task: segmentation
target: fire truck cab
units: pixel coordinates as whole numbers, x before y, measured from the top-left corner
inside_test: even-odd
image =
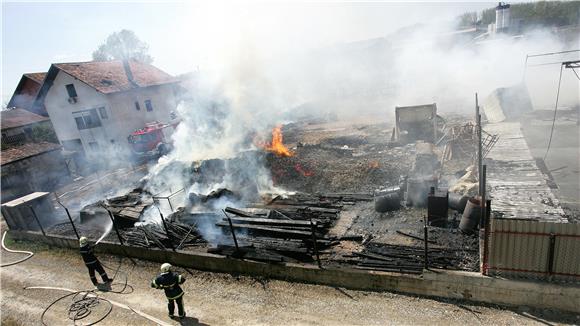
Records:
[[[154,120],[153,122],[147,123],[144,128],[136,130],[129,135],[128,140],[133,152],[138,155],[152,155],[159,156],[167,154],[172,149],[171,137],[175,130],[175,129],[179,122],[168,124],[161,123]]]

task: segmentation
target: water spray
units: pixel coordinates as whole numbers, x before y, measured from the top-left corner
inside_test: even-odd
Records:
[[[110,232],[112,230],[113,224],[110,220],[109,222],[109,225],[103,234],[97,241],[95,244],[95,245],[97,244],[107,236]]]

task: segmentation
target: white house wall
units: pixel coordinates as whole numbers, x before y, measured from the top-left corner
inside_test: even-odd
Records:
[[[107,97],[80,81],[61,71],[59,71],[45,98],[44,104],[53,124],[54,129],[60,142],[77,139],[81,139],[85,151],[89,152],[88,144],[86,138],[87,130],[83,130],[83,134],[78,130],[73,112],[76,112],[101,107],[109,107]],[[69,103],[69,97],[65,85],[74,84],[77,95],[77,103]],[[101,119],[102,126],[106,129],[109,121]],[[96,137],[102,140],[103,138],[99,131]]]
[[[170,112],[176,110],[176,101],[174,96],[173,85],[168,84],[143,88],[139,88],[124,92],[105,94],[100,93],[91,87],[61,71],[57,75],[45,99],[45,105],[54,126],[57,136],[61,142],[68,140],[81,139],[85,151],[88,155],[93,154],[88,142],[97,142],[102,150],[118,151],[120,148],[129,149],[127,137],[135,130],[144,127],[145,123],[156,121],[166,123],[170,121]],[[79,131],[76,124],[74,112],[96,109],[98,114],[98,107],[105,107],[108,118],[103,120],[100,115],[101,127],[92,128]],[[72,104],[68,102],[69,97],[65,85],[74,84],[77,94],[77,103]],[[148,112],[145,104],[145,100],[151,100],[153,110]],[[136,110],[135,102],[139,102],[140,110]]]
[[[143,128],[146,123],[157,121],[164,123],[170,122],[170,112],[176,110],[176,104],[172,85],[161,85],[135,89],[130,91],[110,94],[107,96],[110,104],[111,110],[110,114],[113,118],[112,121],[117,121],[118,125],[115,129],[117,139],[122,140],[126,145],[128,135],[137,129]],[[147,111],[145,103],[146,100],[150,100],[154,109],[150,112]],[[136,110],[135,102],[139,102],[140,110]]]

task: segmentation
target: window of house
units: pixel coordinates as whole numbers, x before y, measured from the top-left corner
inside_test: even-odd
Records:
[[[63,139],[62,144],[65,150],[70,151],[77,151],[82,152],[83,150],[83,148],[82,143],[80,139],[74,139],[70,140],[64,140]]]
[[[145,103],[146,108],[148,112],[154,111],[153,110],[153,109],[152,105],[151,100],[146,100]]]
[[[74,98],[77,97],[77,93],[75,88],[73,84],[69,84],[65,86],[68,94],[70,98]]]
[[[78,130],[89,129],[99,127],[101,126],[101,122],[97,113],[96,109],[89,110],[77,112],[74,112],[75,118],[74,116],[77,126]]]
[[[98,108],[101,119],[108,119],[107,111],[106,111],[105,107],[100,107]]]
[[[75,117],[75,120],[77,125],[77,129],[80,130],[87,129],[86,125],[85,125],[83,117]]]
[[[135,108],[138,112],[139,111],[141,110],[140,105],[138,101],[136,101],[135,104]]]

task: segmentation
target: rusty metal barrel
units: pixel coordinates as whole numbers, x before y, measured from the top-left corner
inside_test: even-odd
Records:
[[[468,234],[472,234],[476,228],[479,223],[481,216],[481,200],[474,198],[470,198],[467,203],[461,219],[460,221],[459,228],[462,232]]]
[[[391,187],[382,192],[376,193],[374,199],[375,207],[375,211],[380,213],[384,213],[389,211],[398,210],[401,205],[401,191],[400,187],[394,186],[396,187]]]

